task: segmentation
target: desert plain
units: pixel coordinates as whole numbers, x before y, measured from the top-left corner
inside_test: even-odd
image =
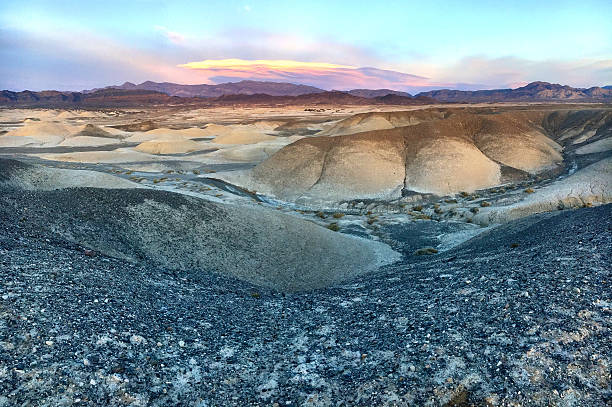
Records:
[[[1,405],[22,405],[35,398],[42,405],[98,404],[135,405],[504,405],[604,405],[610,402],[611,308],[610,240],[612,188],[612,106],[604,104],[483,103],[410,106],[229,106],[202,108],[179,106],[101,109],[0,109],[0,266],[5,270],[1,299],[13,305],[0,307],[4,330]]]

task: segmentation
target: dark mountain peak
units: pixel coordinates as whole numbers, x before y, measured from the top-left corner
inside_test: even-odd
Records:
[[[490,103],[497,102],[525,102],[542,101],[573,102],[580,101],[584,102],[607,101],[612,101],[612,90],[596,87],[587,89],[575,88],[565,85],[557,84],[541,81],[536,81],[515,89],[502,89],[471,91],[447,90],[438,90],[420,93],[419,95],[430,97],[442,102],[454,102],[477,103],[486,102]]]
[[[390,89],[386,89],[353,89],[346,92],[352,95],[369,98],[373,98],[382,97],[389,95],[396,95],[406,97],[412,97],[412,95],[406,92],[398,91]]]

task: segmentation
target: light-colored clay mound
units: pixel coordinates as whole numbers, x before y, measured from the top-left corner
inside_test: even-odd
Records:
[[[334,202],[353,199],[391,199],[400,197],[403,189],[441,195],[490,187],[500,183],[500,166],[484,155],[472,142],[473,133],[478,127],[478,118],[471,117],[463,120],[439,121],[394,129],[360,133],[346,136],[305,138],[285,147],[253,169],[248,177],[243,176],[227,181],[237,181],[252,189],[291,201],[309,201]]]
[[[502,182],[501,167],[537,174],[547,170],[558,169],[563,162],[562,147],[553,140],[565,128],[561,127],[552,128],[547,121],[551,111],[516,111],[500,113],[489,111],[475,114],[458,111],[442,113],[436,110],[432,112],[401,112],[385,115],[387,123],[405,124],[419,119],[425,122],[396,128],[331,137],[308,137],[285,147],[247,173],[227,175],[229,182],[237,182],[245,187],[291,201],[328,202],[356,199],[385,199],[400,198],[402,190],[443,195],[492,187]],[[592,147],[580,151],[606,151],[608,142],[602,140]],[[372,119],[372,115],[359,115],[351,125]],[[604,121],[602,126],[608,126],[609,121]],[[421,114],[415,120],[413,113]],[[587,114],[582,120],[590,120]]]
[[[537,213],[547,212],[562,209],[579,208],[589,204],[603,204],[612,202],[612,158],[609,157],[588,166],[565,178],[546,186],[516,203],[506,206],[485,208],[473,218],[474,222],[484,225],[499,223],[503,223]]]
[[[146,153],[137,151],[129,148],[119,148],[112,151],[88,151],[65,153],[51,153],[33,154],[36,156],[46,160],[66,162],[97,163],[121,163],[147,161],[155,160],[156,157]]]
[[[293,136],[289,137],[276,137],[269,141],[265,141],[254,144],[225,146],[207,156],[211,158],[209,161],[217,163],[232,162],[252,162],[259,163],[267,159],[282,148],[287,145],[302,138],[301,136]]]
[[[103,138],[116,139],[120,139],[123,133],[116,131],[116,129],[105,129],[91,124],[87,124],[82,126],[78,132],[71,135],[71,137],[90,137]],[[114,130],[110,132],[109,130]]]
[[[606,137],[608,138],[601,139],[590,143],[580,147],[576,150],[576,154],[582,155],[587,154],[598,153],[612,150],[612,137]]]
[[[5,136],[0,136],[0,147],[9,147],[7,148],[16,147],[37,147],[41,145],[41,140],[29,137],[19,136],[3,135]]]
[[[228,125],[208,124],[204,130],[205,136],[202,137],[214,137],[213,143],[218,144],[253,144],[274,139],[276,137],[265,133],[270,131],[265,128],[261,128],[254,124],[244,125]]]
[[[58,113],[56,117],[56,119],[64,120],[65,119],[73,118],[78,116],[79,115],[70,111],[63,111],[59,113]]]
[[[430,109],[425,111],[421,110],[415,111],[383,112],[374,112],[362,113],[351,116],[338,122],[317,134],[321,136],[335,136],[353,134],[363,132],[415,125],[421,123],[443,118],[444,114],[436,109]]]
[[[134,149],[138,151],[150,154],[179,154],[202,150],[204,146],[199,143],[192,140],[182,140],[180,141],[147,141],[140,144]]]
[[[405,186],[407,190],[444,195],[451,194],[461,191],[469,192],[499,184],[501,176],[500,166],[491,160],[470,142],[463,139],[439,138],[425,141],[416,153],[415,157],[406,164]]]
[[[109,174],[86,170],[75,170],[55,168],[36,165],[23,165],[17,164],[12,168],[17,168],[8,176],[0,177],[0,182],[7,183],[13,186],[28,190],[35,190],[46,191],[59,189],[80,187],[101,188],[114,188],[123,189],[142,188],[137,184],[129,181]],[[0,160],[0,164],[6,164],[10,160]]]
[[[133,133],[125,139],[126,142],[131,143],[141,143],[151,141],[183,141],[187,139],[184,135],[180,134],[173,133],[157,134],[152,134],[149,132],[140,133],[136,132],[138,133]]]
[[[474,138],[476,146],[490,158],[502,164],[534,174],[538,173],[544,170],[554,168],[564,160],[561,154],[562,147],[544,134],[544,130],[531,124],[527,116],[514,114],[499,114],[491,116],[484,116],[480,128]]]
[[[74,137],[70,137],[65,139],[59,146],[66,147],[96,147],[115,144],[120,143],[120,141],[112,138],[101,137],[79,136]]]
[[[43,122],[33,121],[24,124],[23,126],[7,133],[6,136],[20,137],[24,137],[35,140],[39,146],[55,146],[59,144],[67,137],[74,133],[77,129],[76,127],[59,123],[49,122]],[[31,144],[29,140],[25,145]]]
[[[214,144],[252,144],[259,143],[265,141],[272,140],[276,137],[264,134],[264,133],[248,131],[236,131],[234,133],[216,137],[214,140]]]
[[[145,133],[145,134],[159,137],[178,138],[180,137],[188,139],[197,138],[202,138],[209,137],[208,132],[201,128],[193,127],[194,128],[178,129],[172,129],[162,128],[151,130]]]

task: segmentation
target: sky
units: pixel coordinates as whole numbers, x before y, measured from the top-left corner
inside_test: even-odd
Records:
[[[81,90],[129,82],[138,83],[148,80],[191,84],[233,82],[245,79],[300,83],[327,89],[388,88],[412,92],[441,88],[462,89],[513,88],[538,80],[580,87],[612,85],[612,0],[469,1],[392,1],[291,1],[178,1],[137,0],[133,1],[0,0],[0,89],[19,90]]]

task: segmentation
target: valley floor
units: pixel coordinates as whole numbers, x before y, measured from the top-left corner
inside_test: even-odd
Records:
[[[111,258],[91,252],[39,227],[45,218],[23,219],[16,208],[26,204],[17,200],[0,215],[0,268],[2,276],[0,303],[0,405],[328,405],[564,405],[599,406],[611,403],[610,367],[612,351],[611,238],[612,205],[536,215],[487,231],[467,244],[444,253],[390,265],[375,274],[321,290],[291,294],[276,292],[206,272],[195,279],[185,274]]]

